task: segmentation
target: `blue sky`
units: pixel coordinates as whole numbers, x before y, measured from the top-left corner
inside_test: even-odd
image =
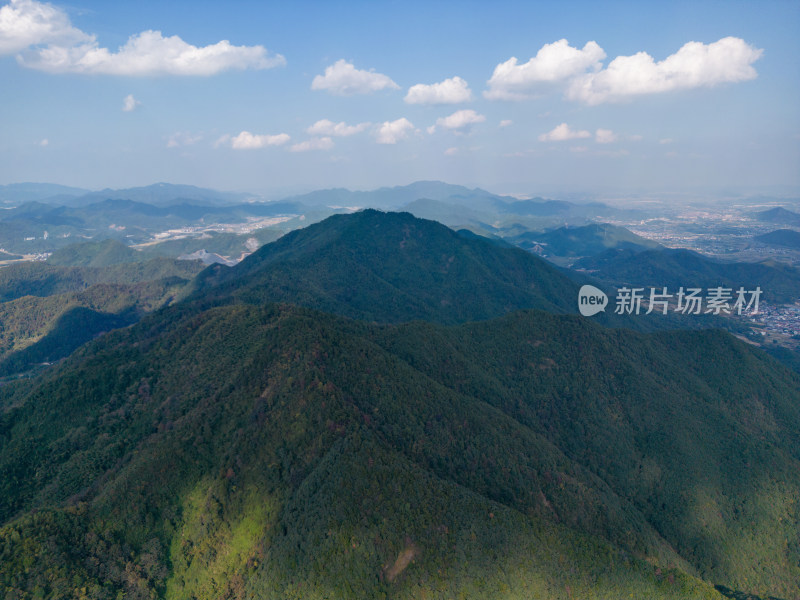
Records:
[[[91,188],[135,186],[164,181],[271,194],[337,186],[361,189],[435,179],[516,194],[601,193],[797,193],[800,176],[800,2],[381,2],[108,2],[72,0],[68,3],[15,0],[0,4],[0,182],[45,181]]]

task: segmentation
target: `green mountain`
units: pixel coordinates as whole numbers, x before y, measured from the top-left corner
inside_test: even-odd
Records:
[[[604,223],[595,223],[579,227],[563,227],[545,232],[526,232],[509,239],[512,243],[529,250],[539,246],[545,256],[576,257],[592,256],[613,248],[625,249],[635,251],[660,248],[660,244],[637,235],[622,227]]]
[[[762,298],[771,302],[792,303],[800,299],[800,273],[797,269],[772,261],[753,263],[735,263],[719,262],[692,251],[681,249],[665,249],[640,252],[628,250],[611,250],[605,253],[578,261],[572,266],[588,270],[595,277],[622,285],[652,287],[665,287],[676,292],[680,286],[706,288],[721,286],[730,287],[735,290],[742,286],[750,290],[759,285],[763,293]]]
[[[579,317],[521,311],[494,321],[450,327],[421,323],[399,326],[368,325],[292,307],[226,306],[208,309],[187,303],[162,311],[129,328],[104,336],[28,387],[0,388],[7,410],[0,419],[0,583],[6,597],[62,597],[81,592],[92,597],[269,598],[460,597],[519,598],[720,598],[711,585],[797,598],[800,473],[800,379],[723,332],[642,335],[604,329]]]
[[[15,264],[0,269],[0,302],[5,302],[26,296],[37,296],[42,297],[69,292],[80,291],[98,283],[131,284],[171,277],[190,278],[197,274],[202,268],[201,263],[163,258],[153,258],[145,262],[117,264],[106,267],[71,267],[52,265],[45,262],[31,262]]]
[[[209,267],[198,276],[192,296],[87,343],[65,360],[34,377],[0,385],[0,588],[4,597],[173,598],[708,598],[749,594],[800,599],[800,376],[721,330],[642,333],[605,327],[576,315],[517,309],[533,302],[560,313],[575,311],[576,285],[540,258],[406,215],[367,211],[334,217],[270,243],[234,267]],[[80,310],[63,316],[65,330],[105,326],[97,315]],[[26,358],[37,361],[69,336],[59,335]],[[296,305],[302,304],[356,317],[356,321]]]
[[[144,314],[174,302],[182,296],[189,283],[187,279],[173,276],[134,284],[96,284],[80,291],[71,291],[44,297],[28,296],[0,303],[0,375],[23,371],[35,363],[60,359],[99,333],[136,321]],[[96,314],[86,321],[92,326],[83,326],[79,319],[66,317],[70,312],[87,317],[87,311]],[[43,349],[57,347],[58,352]]]
[[[197,277],[197,294],[220,299],[229,298],[248,303],[281,302],[293,303],[368,321],[399,322],[420,319],[451,323],[490,318],[521,308],[538,308],[559,312],[575,312],[578,286],[544,261],[518,249],[501,247],[485,239],[467,239],[439,223],[418,219],[407,213],[383,213],[372,209],[349,215],[335,215],[323,222],[287,234],[275,242],[266,245],[234,267],[212,265]]]
[[[788,229],[781,229],[760,235],[754,237],[755,240],[766,244],[796,248],[800,248],[800,232]]]
[[[84,242],[67,246],[52,253],[47,261],[48,264],[60,266],[87,267],[104,267],[117,264],[143,262],[149,258],[117,241],[110,238],[98,241]]]

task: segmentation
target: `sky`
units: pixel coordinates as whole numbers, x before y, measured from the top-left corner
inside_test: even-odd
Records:
[[[416,1],[389,2],[121,1],[72,0],[48,3],[31,0],[0,0],[0,184],[34,181],[97,189],[171,182],[272,196],[329,187],[368,189],[432,179],[520,195],[587,193],[648,194],[665,192],[711,194],[800,194],[800,1],[720,2],[526,2]]]

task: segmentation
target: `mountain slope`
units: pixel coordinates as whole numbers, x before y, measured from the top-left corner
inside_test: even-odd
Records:
[[[757,241],[772,245],[783,246],[794,248],[800,248],[800,232],[788,229],[780,229],[757,236],[753,239]]]
[[[388,327],[347,321],[303,309],[237,305],[208,309],[185,302],[91,343],[33,387],[2,403],[17,406],[0,417],[0,582],[5,594],[63,593],[84,587],[97,597],[113,597],[120,590],[134,597],[418,597],[424,593],[446,597],[719,598],[709,583],[796,599],[800,470],[798,377],[723,333],[644,335],[605,330],[579,317],[522,311],[498,320],[449,328],[425,323]],[[718,353],[732,361],[702,362]],[[45,551],[48,561],[30,560]]]
[[[467,239],[438,223],[415,218],[407,213],[388,213],[366,210],[352,215],[336,215],[323,222],[292,232],[262,248],[234,267],[212,266],[198,276],[198,296],[229,297],[251,303],[273,301],[294,303],[355,318],[385,322],[399,322],[420,318],[448,323],[490,318],[520,308],[539,308],[560,312],[574,311],[578,287],[547,263],[521,250],[501,247],[478,238]]]
[[[670,291],[677,291],[680,286],[707,288],[723,285],[737,290],[741,285],[751,290],[760,285],[765,300],[778,303],[794,302],[800,299],[800,273],[797,269],[775,262],[745,263],[727,263],[714,260],[692,251],[683,249],[650,250],[639,252],[624,250],[613,250],[578,261],[572,266],[588,270],[596,277],[621,284],[654,287],[667,286]]]
[[[589,256],[598,254],[612,248],[627,249],[637,251],[648,249],[661,248],[660,244],[637,235],[622,227],[612,225],[605,223],[594,223],[579,227],[563,227],[547,232],[529,232],[518,235],[510,240],[521,247],[529,249],[537,245],[542,245],[544,254],[557,256],[574,257]]]
[[[93,267],[104,267],[116,264],[139,262],[143,262],[149,258],[118,241],[111,239],[74,244],[54,251],[46,262],[51,265],[62,266]]]

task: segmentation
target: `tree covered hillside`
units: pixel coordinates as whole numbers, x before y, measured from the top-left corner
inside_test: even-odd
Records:
[[[400,326],[366,325],[298,308],[181,304],[92,342],[31,387],[0,388],[9,409],[0,420],[0,520],[0,578],[6,598],[71,595],[186,598],[446,597],[719,598],[711,584],[790,598],[798,597],[799,388],[796,376],[722,332],[645,335],[607,330],[577,317],[522,311],[494,321],[451,328],[422,323]]]

